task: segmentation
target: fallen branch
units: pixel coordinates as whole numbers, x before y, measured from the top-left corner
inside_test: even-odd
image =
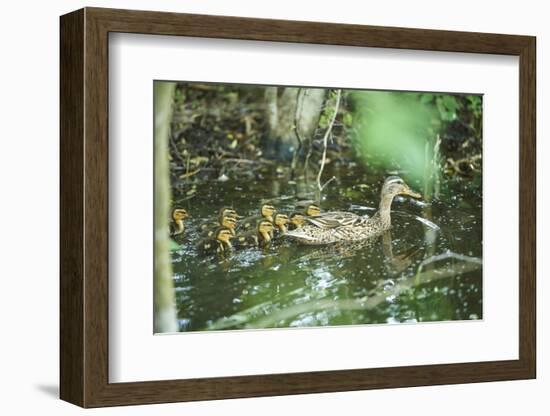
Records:
[[[227,162],[231,163],[235,163],[240,164],[238,163],[247,164],[259,164],[272,165],[275,163],[274,162],[266,160],[261,159],[255,160],[248,159],[230,158],[221,159],[222,164],[223,163],[227,163]]]

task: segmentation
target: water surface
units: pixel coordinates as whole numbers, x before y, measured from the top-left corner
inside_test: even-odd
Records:
[[[293,182],[286,175],[266,174],[247,180],[209,181],[199,184],[194,195],[175,195],[175,203],[187,209],[191,213],[182,247],[172,253],[178,317],[180,331],[221,330],[349,325],[482,319],[482,247],[481,188],[480,179],[449,178],[443,184],[440,199],[428,203],[397,197],[392,206],[392,230],[379,237],[359,243],[318,247],[300,245],[289,239],[279,240],[266,249],[251,248],[223,256],[199,257],[194,246],[198,239],[198,225],[207,220],[212,221],[221,206],[232,206],[242,215],[256,215],[261,202],[271,202],[280,212],[289,213],[295,211],[295,204],[312,190],[302,181]],[[369,175],[359,167],[327,170],[327,177],[333,174],[338,178],[327,186],[322,203],[322,210],[346,210],[370,217],[377,208],[383,175]]]

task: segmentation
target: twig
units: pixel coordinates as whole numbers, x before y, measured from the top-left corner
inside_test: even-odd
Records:
[[[328,139],[330,135],[338,112],[341,96],[341,89],[338,89],[337,92],[335,105],[333,114],[325,132],[323,139],[323,152],[321,161],[321,165],[317,177],[317,184],[319,195],[319,202],[321,198],[321,193],[326,185],[332,181],[332,179],[327,181],[324,185],[321,185],[321,177],[325,166],[326,160],[326,156],[328,143]]]
[[[173,148],[173,152],[178,159],[184,164],[186,162],[181,155],[174,140],[172,135],[170,135],[170,143]]]
[[[331,182],[337,178],[334,176],[333,176],[322,185],[322,189],[323,189]]]
[[[199,168],[190,172],[188,171],[180,176],[179,178],[182,179],[184,179],[192,176],[200,172],[202,170]]]
[[[261,164],[272,165],[273,163],[272,161],[262,160],[264,159],[254,160],[247,159],[231,158],[220,159],[222,163],[230,162],[234,163],[253,164]]]

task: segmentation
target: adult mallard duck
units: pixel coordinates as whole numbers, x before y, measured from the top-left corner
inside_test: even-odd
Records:
[[[202,231],[201,236],[203,238],[209,238],[214,237],[217,229],[221,226],[230,229],[233,235],[236,235],[235,230],[237,223],[237,219],[231,216],[223,216],[220,221],[220,223],[213,223],[210,228],[206,227],[201,227]]]
[[[278,213],[274,215],[274,219],[273,223],[274,227],[274,236],[277,237],[281,235],[286,233],[288,231],[287,224],[289,224],[289,219],[288,215],[279,213]]]
[[[240,234],[235,237],[235,247],[241,248],[252,247],[263,247],[269,245],[271,241],[271,235],[274,229],[273,223],[266,219],[258,221],[256,229]]]
[[[185,229],[184,219],[189,217],[189,215],[185,209],[181,208],[175,208],[172,212],[171,217],[172,221],[170,224],[170,236],[174,237],[177,236],[183,236]]]
[[[200,254],[204,255],[215,254],[219,254],[233,250],[232,249],[232,245],[230,241],[234,237],[232,232],[229,228],[225,227],[218,227],[215,232],[213,237],[205,238],[199,241],[197,245],[197,249]]]
[[[245,231],[252,229],[257,225],[259,221],[264,219],[273,222],[273,216],[275,213],[275,209],[272,205],[268,204],[263,204],[260,209],[260,215],[248,217],[243,220],[239,225],[239,229]]]
[[[208,229],[214,230],[218,227],[223,226],[224,218],[234,218],[235,220],[238,218],[238,214],[234,209],[226,207],[222,207],[218,212],[217,221],[213,221],[204,223],[199,226],[199,231],[203,232]]]
[[[362,217],[350,212],[328,212],[309,217],[305,217],[306,223],[301,227],[286,233],[288,237],[293,238],[304,244],[315,245],[321,245],[344,241],[357,241],[377,236],[391,227],[391,204],[396,195],[407,195],[416,198],[421,198],[420,194],[413,192],[400,177],[390,176],[385,181],[382,188],[379,209],[371,218]]]

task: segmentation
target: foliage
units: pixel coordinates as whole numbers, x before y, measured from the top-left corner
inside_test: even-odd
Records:
[[[371,91],[352,92],[351,97],[355,110],[354,115],[355,141],[359,153],[368,164],[391,170],[401,171],[402,175],[412,180],[423,181],[425,174],[426,157],[425,146],[426,142],[434,137],[437,119],[436,108],[430,103],[425,101],[422,105],[418,105],[418,94],[414,93]]]
[[[469,95],[434,93],[359,91],[349,94],[352,104],[353,136],[358,153],[367,165],[385,170],[398,172],[409,180],[418,182],[424,187],[424,197],[428,199],[433,195],[437,196],[443,171],[457,172],[455,169],[448,170],[448,165],[456,166],[455,158],[462,154],[467,165],[472,160],[479,160],[481,149],[481,131],[482,99],[481,95]],[[442,150],[453,153],[442,157]]]

